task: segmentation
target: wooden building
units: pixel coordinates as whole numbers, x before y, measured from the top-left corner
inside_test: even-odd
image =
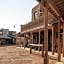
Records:
[[[64,50],[63,47],[64,49],[64,34],[63,36],[64,30],[64,0],[36,0],[40,3],[36,5],[32,10],[32,18],[31,22],[27,23],[29,24],[21,25],[21,34],[25,35],[23,36],[26,37],[26,35],[29,35],[30,43],[41,44],[45,45],[44,46],[44,49],[45,53],[44,54],[45,58],[44,61],[47,61],[47,62],[44,62],[44,64],[48,64],[48,51],[49,50],[53,51],[52,52],[53,55],[56,49],[58,53],[58,61],[61,61],[61,49],[63,49]],[[64,55],[64,51],[63,52],[63,57]],[[39,47],[38,49],[40,49]]]

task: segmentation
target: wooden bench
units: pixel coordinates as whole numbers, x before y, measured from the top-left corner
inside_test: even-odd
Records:
[[[44,56],[43,45],[44,44],[29,44],[30,48],[30,54],[32,54],[32,48],[33,46],[37,47],[41,47],[42,57]]]

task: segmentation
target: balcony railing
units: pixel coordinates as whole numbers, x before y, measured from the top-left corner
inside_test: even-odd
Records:
[[[27,24],[21,26],[21,31],[29,30],[30,29],[40,26],[44,24],[44,17],[41,17],[37,20],[32,21]]]
[[[39,19],[32,21],[27,24],[21,26],[21,32],[24,31],[37,27],[42,26],[40,25],[44,25],[44,15],[42,16],[40,16]],[[49,22],[53,20],[53,18],[51,15],[48,16]],[[51,18],[52,20],[50,20]]]

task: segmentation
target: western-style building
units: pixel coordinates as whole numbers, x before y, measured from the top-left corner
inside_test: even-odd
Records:
[[[61,61],[61,50],[63,54],[64,57],[64,0],[36,0],[40,3],[36,5],[32,10],[32,17],[31,22],[26,23],[28,24],[22,25],[21,26],[21,33],[24,37],[29,39],[30,40],[30,44],[43,44],[44,49],[45,53],[44,55],[45,57],[44,56],[45,59],[43,60],[47,61],[47,62],[43,63],[46,64],[48,64],[48,58],[48,51],[52,51],[53,56],[54,54],[54,52],[58,52],[58,61]],[[40,50],[39,46],[38,49],[39,50]],[[63,52],[62,50],[63,48]]]

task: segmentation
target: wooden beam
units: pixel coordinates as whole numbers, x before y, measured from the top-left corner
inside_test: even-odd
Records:
[[[61,14],[54,2],[52,0],[48,0],[48,4],[49,6],[54,12],[57,16],[60,16],[60,20],[63,22],[64,22]]]
[[[44,4],[45,5],[44,14],[44,26],[45,24],[44,31],[44,45],[45,49],[44,58],[44,64],[49,64],[48,55],[48,2],[46,0]]]
[[[26,38],[26,33],[24,33],[24,38]],[[24,50],[25,48],[25,42],[24,44]]]
[[[38,44],[40,44],[40,30],[39,33],[39,40]],[[40,51],[40,47],[38,47],[39,52]]]
[[[55,12],[57,16],[61,16],[61,13],[60,12],[53,1],[52,0],[48,0],[48,4],[51,9]]]
[[[59,20],[58,25],[58,61],[61,61],[61,49],[60,38],[60,26],[61,28],[60,23],[60,17],[58,17],[58,22]]]
[[[63,5],[64,4],[64,0],[63,0],[56,2],[56,5],[61,5],[59,4]]]
[[[52,0],[48,0],[48,4],[49,8],[51,8],[57,16],[61,16],[61,21],[64,22],[61,14],[54,2]],[[43,2],[46,0],[36,0],[43,5]]]
[[[60,12],[53,1],[52,0],[48,0],[48,6],[58,15],[56,16],[61,16],[61,13]],[[42,4],[42,3],[46,1],[44,0],[37,0],[38,2]]]
[[[32,54],[32,46],[30,46],[30,54]]]
[[[54,55],[54,48],[55,50],[54,45],[54,27],[52,27],[52,55]]]
[[[26,37],[26,34],[24,32],[24,37]]]
[[[39,30],[42,31],[40,30],[44,30],[44,25],[43,25],[30,29],[26,30],[21,32],[21,34],[31,32],[35,32]],[[48,29],[51,29],[51,25],[48,25]]]
[[[30,43],[33,44],[33,34],[34,33],[30,32]]]
[[[63,50],[62,48],[63,52],[63,58],[64,56],[64,34],[61,35],[63,35]],[[63,27],[64,27],[64,23],[63,22]],[[63,29],[63,33],[64,33],[64,28]]]
[[[60,18],[63,23],[64,21],[62,18],[61,18]]]

